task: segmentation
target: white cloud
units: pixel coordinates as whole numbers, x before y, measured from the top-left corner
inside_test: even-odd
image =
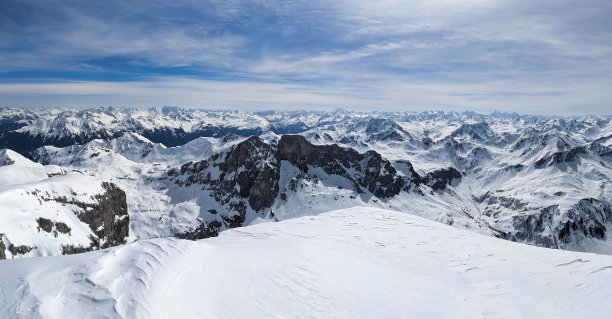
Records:
[[[0,13],[0,72],[34,72],[32,78],[21,84],[0,84],[0,103],[15,103],[103,105],[150,105],[179,104],[190,106],[313,106],[441,108],[514,109],[537,112],[556,112],[561,109],[571,112],[604,112],[610,97],[605,84],[612,82],[612,40],[610,36],[612,3],[601,0],[582,2],[568,1],[485,0],[479,1],[367,1],[363,0],[313,1],[219,1],[138,2],[111,1],[99,4],[18,2],[32,6],[21,12]],[[36,72],[80,72],[86,80],[89,73],[114,75],[120,83],[87,81],[70,83],[70,75],[54,83],[37,83]],[[98,60],[119,58],[127,65],[110,66]],[[193,78],[170,77],[180,70]],[[23,14],[29,19],[12,21]],[[210,74],[225,81],[212,81]],[[152,80],[151,73],[161,77]]]
[[[259,109],[281,109],[304,108],[329,109],[340,106],[361,110],[425,110],[429,109],[452,110],[472,110],[487,112],[494,110],[542,114],[562,112],[566,114],[582,114],[586,113],[609,114],[609,102],[612,98],[605,83],[589,83],[575,84],[561,89],[556,86],[534,86],[527,83],[493,82],[475,86],[471,84],[446,83],[417,83],[395,82],[360,84],[313,85],[309,84],[249,82],[229,82],[176,78],[159,78],[151,81],[141,82],[89,82],[0,84],[0,106],[21,106],[24,99],[28,101],[27,106],[66,106],[83,107],[106,106],[128,106],[151,107],[167,105],[179,105],[185,107]],[[575,108],[580,104],[584,108]]]

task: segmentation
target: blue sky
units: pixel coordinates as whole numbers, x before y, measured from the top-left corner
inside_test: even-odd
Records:
[[[360,110],[473,110],[483,112],[495,110],[542,114],[612,114],[612,1],[343,1],[239,1],[55,1],[1,0],[0,5],[0,106],[152,106],[175,105],[187,107],[259,109],[320,109],[342,107]]]

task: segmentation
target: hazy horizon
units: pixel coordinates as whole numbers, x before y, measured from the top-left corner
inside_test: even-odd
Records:
[[[455,109],[451,110],[435,109],[425,109],[421,110],[405,109],[391,110],[364,109],[345,107],[321,107],[308,109],[303,107],[289,107],[285,108],[281,107],[276,108],[264,107],[233,108],[231,107],[186,107],[173,105],[155,106],[116,106],[109,105],[105,106],[0,106],[0,109],[19,109],[31,111],[42,110],[55,110],[53,109],[72,111],[101,110],[107,109],[124,110],[155,110],[162,112],[165,107],[186,111],[227,112],[261,113],[272,112],[318,112],[327,113],[341,111],[349,113],[370,114],[381,114],[408,113],[421,114],[425,113],[464,114],[470,114],[483,116],[506,115],[531,116],[546,118],[576,118],[592,116],[608,117],[612,117],[612,112],[599,114],[588,113],[580,114],[539,114],[532,112],[500,111],[501,110],[481,111],[477,111],[466,109]]]
[[[482,1],[425,3],[414,1],[312,1],[308,2],[266,1],[208,1],[138,2],[14,1],[4,1],[0,13],[0,106],[9,107],[65,106],[70,107],[102,107],[106,106],[151,107],[174,105],[191,108],[258,109],[332,109],[340,107],[360,111],[422,111],[429,110],[490,112],[495,111],[543,115],[610,114],[612,95],[612,25],[609,21],[612,3],[605,1],[574,2],[570,1]]]

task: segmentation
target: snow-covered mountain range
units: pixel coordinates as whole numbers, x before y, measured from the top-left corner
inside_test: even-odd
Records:
[[[356,206],[365,206],[401,211],[487,235],[538,246],[583,251],[612,253],[608,240],[612,216],[612,116],[548,117],[500,113],[491,114],[430,112],[361,113],[338,110],[331,112],[298,111],[290,112],[261,112],[190,110],[168,107],[161,109],[0,109],[0,149],[0,200],[0,258],[53,255],[86,251],[150,238],[169,237],[196,239],[212,237],[227,229],[269,221],[276,221]]]

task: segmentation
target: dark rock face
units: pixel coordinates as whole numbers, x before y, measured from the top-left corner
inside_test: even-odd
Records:
[[[84,212],[77,215],[80,220],[89,225],[90,229],[97,235],[99,239],[105,241],[99,248],[105,248],[127,243],[126,242],[129,232],[129,218],[125,193],[114,184],[104,182],[103,187],[106,193],[96,196],[97,204],[84,204]]]
[[[558,233],[559,241],[564,244],[568,244],[574,242],[579,242],[582,237],[601,239],[605,239],[607,230],[604,224],[612,220],[612,206],[608,203],[592,198],[589,198],[581,200],[569,210],[567,216],[568,220],[562,224]]]
[[[362,193],[365,188],[377,197],[382,198],[395,196],[402,190],[408,190],[412,183],[418,183],[418,175],[410,176],[410,180],[398,174],[397,170],[377,152],[371,151],[362,154],[353,149],[341,147],[337,145],[314,145],[308,142],[303,136],[295,135],[284,135],[279,139],[277,156],[279,160],[286,160],[297,167],[303,172],[307,172],[309,166],[321,167],[327,174],[345,177],[351,182],[358,193]]]
[[[82,208],[82,212],[76,214],[79,220],[87,224],[98,238],[91,238],[91,243],[89,247],[74,247],[70,245],[62,247],[63,253],[68,254],[106,248],[126,243],[129,232],[129,218],[125,193],[115,185],[111,183],[104,182],[102,185],[105,191],[103,194],[95,196],[96,203],[85,203],[74,201],[69,201],[65,198],[55,198],[57,202],[72,204]],[[61,232],[70,232],[70,228],[66,225],[58,222],[56,225],[57,230]]]
[[[228,214],[221,214],[220,218],[227,228],[239,227],[244,221],[248,203],[256,212],[271,206],[278,192],[279,165],[275,158],[272,145],[267,144],[257,137],[252,137],[236,145],[226,152],[215,154],[208,159],[199,162],[182,165],[180,171],[172,170],[167,173],[171,178],[176,176],[175,183],[181,186],[199,185],[204,190],[209,190],[216,201],[222,205],[226,205],[230,208]],[[179,175],[186,178],[178,178]],[[216,171],[214,175],[210,173]]]
[[[180,233],[175,234],[176,237],[180,239],[186,239],[195,240],[218,236],[219,231],[222,225],[219,221],[215,220],[205,223],[198,219],[199,225],[194,229],[186,232]]]
[[[44,218],[38,218],[37,220],[39,232],[42,228],[42,230],[49,233],[52,229],[54,225],[54,224],[51,220]]]
[[[285,161],[295,166],[301,171],[300,175],[291,180],[289,188],[295,190],[298,182],[297,178],[304,178],[310,168],[319,168],[329,175],[336,175],[346,178],[357,193],[371,192],[375,197],[384,198],[395,196],[403,190],[417,189],[420,178],[408,163],[410,170],[408,175],[401,175],[392,164],[373,151],[361,154],[355,150],[334,145],[313,145],[300,135],[283,135],[277,143],[268,144],[258,137],[253,136],[223,152],[215,154],[203,161],[183,165],[178,169],[173,169],[168,172],[165,178],[180,186],[199,186],[203,190],[209,191],[213,198],[227,210],[213,213],[219,224],[202,223],[195,229],[187,233],[176,235],[182,238],[203,238],[217,234],[220,227],[232,228],[242,226],[249,206],[254,212],[261,212],[272,206],[279,195],[279,185],[281,162]],[[279,198],[286,198],[287,193],[283,193]]]
[[[505,171],[514,171],[519,172],[523,170],[524,169],[524,165],[520,164],[517,164],[513,165],[509,165],[504,168]]]
[[[581,200],[570,208],[567,212],[565,217],[560,221],[555,221],[555,217],[560,214],[557,204],[540,209],[539,213],[528,215],[517,215],[512,217],[514,229],[512,233],[503,233],[500,237],[513,241],[524,242],[544,247],[553,248],[565,248],[570,245],[575,244],[579,244],[584,238],[605,239],[607,229],[604,225],[612,220],[612,205],[597,199],[589,198]]]
[[[226,153],[216,153],[209,159],[194,163],[182,165],[179,173],[188,177],[183,181],[177,181],[177,184],[188,186],[195,184],[202,185],[204,189],[211,190],[215,200],[223,205],[229,204],[242,214],[246,211],[246,200],[254,210],[258,211],[271,205],[278,191],[278,186],[276,182],[278,178],[278,164],[275,160],[273,147],[265,143],[259,137],[252,137],[234,146]],[[211,176],[209,168],[213,168],[219,171],[218,176]],[[170,171],[168,175],[179,174],[175,171]],[[232,201],[239,197],[240,201]]]
[[[278,186],[277,181],[279,177],[278,162],[272,161],[272,156],[273,150],[271,146],[266,144],[259,138],[249,138],[246,143],[239,143],[227,156],[224,164],[220,165],[221,170],[230,173],[236,172],[235,180],[240,189],[239,195],[243,198],[247,198],[250,205],[255,211],[259,211],[264,208],[271,206],[278,191]],[[255,154],[261,155],[264,161],[252,156]],[[239,168],[244,168],[242,171],[238,172]]]
[[[71,230],[71,228],[64,223],[62,222],[57,222],[56,224],[55,222],[56,230],[59,232],[65,234],[70,234]]]
[[[68,245],[63,245],[61,248],[62,254],[65,255],[76,254],[88,252],[94,250],[93,246],[84,247],[80,246]]]
[[[525,215],[519,215],[513,216],[513,224],[515,231],[512,232],[499,237],[518,242],[527,242],[539,246],[553,248],[557,248],[558,246],[556,239],[552,234],[546,233],[546,231],[553,227],[553,218],[556,213],[558,213],[558,208],[556,205],[542,208],[539,214]]]
[[[13,256],[18,255],[22,255],[27,253],[31,251],[34,247],[23,245],[16,246],[12,244],[10,244],[8,249],[11,253]]]
[[[566,151],[555,152],[549,156],[542,157],[537,161],[533,164],[537,168],[543,168],[547,166],[551,166],[557,164],[566,163],[570,163],[577,160],[582,156],[589,154],[592,154],[599,157],[612,157],[612,148],[602,145],[598,143],[593,143],[586,145],[572,148]]]
[[[444,190],[455,179],[461,179],[462,175],[459,171],[452,167],[437,170],[427,173],[421,180],[422,183],[429,186],[434,190]]]
[[[6,252],[6,247],[4,243],[3,238],[4,234],[0,233],[0,260],[5,259],[6,259],[6,255],[5,250]]]

